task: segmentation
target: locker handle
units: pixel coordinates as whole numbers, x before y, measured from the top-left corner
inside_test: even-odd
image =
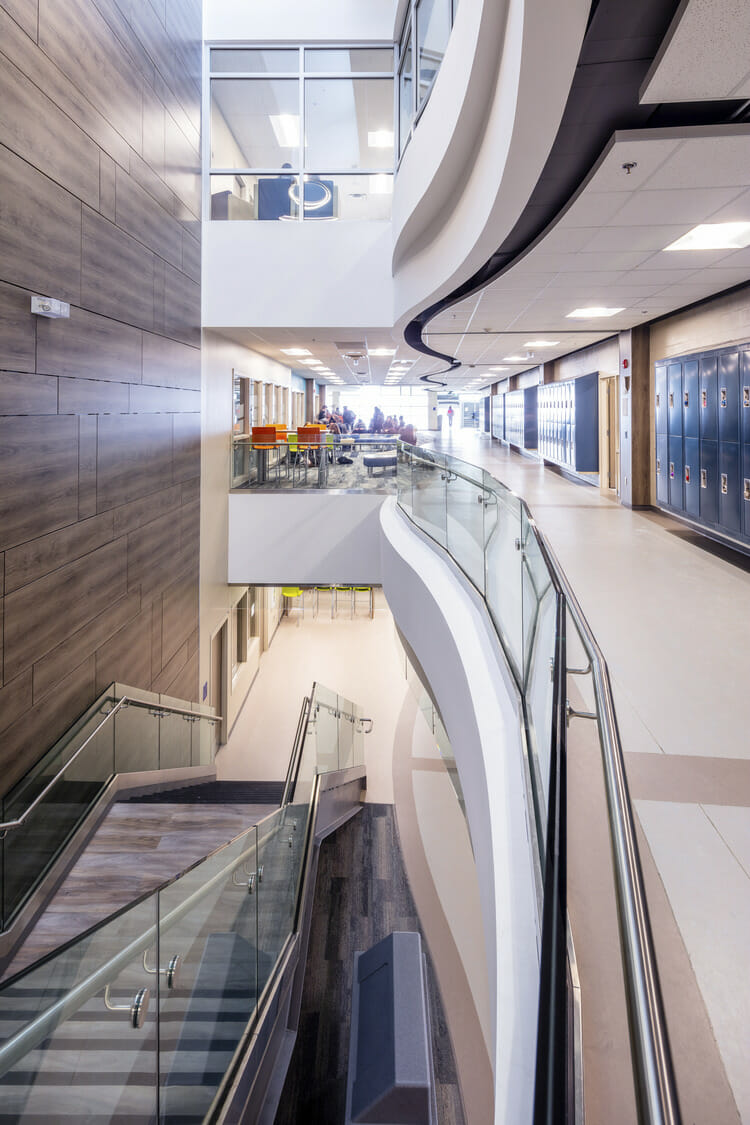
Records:
[[[707,488],[707,470],[701,468],[700,473],[700,484],[701,488]]]
[[[669,396],[669,405],[671,409],[674,405],[674,393],[670,391]]]
[[[658,408],[660,405],[660,395],[658,392],[656,395],[656,407]]]
[[[669,473],[670,479],[673,479],[675,474],[674,471],[674,462],[670,462],[669,465]]]
[[[657,458],[656,463],[656,471],[657,475],[660,475],[661,471],[660,459]]]
[[[688,408],[689,402],[689,392],[686,390],[684,393],[684,406]]]
[[[726,409],[727,405],[727,392],[726,388],[720,388],[720,406]]]
[[[721,474],[721,493],[725,495],[728,494],[728,478],[727,474]]]
[[[744,478],[744,499],[750,501],[750,479]]]
[[[685,482],[690,484],[690,467],[686,464],[684,470]]]
[[[701,393],[701,403],[703,408],[707,407],[707,392],[704,388]]]
[[[743,407],[750,407],[750,386],[744,386],[743,389]]]

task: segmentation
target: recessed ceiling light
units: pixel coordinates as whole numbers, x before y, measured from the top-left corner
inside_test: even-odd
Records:
[[[291,114],[271,114],[269,119],[278,143],[282,148],[298,147],[300,142],[300,131],[299,116]]]
[[[282,353],[289,356],[301,357],[304,356],[312,356],[312,353],[308,349],[296,347],[288,348],[281,349]]]
[[[522,363],[527,362],[528,357],[519,355],[512,356],[508,356],[504,357],[505,363]]]
[[[394,132],[383,128],[383,130],[368,131],[368,147],[373,148],[391,148],[394,143]]]
[[[624,311],[624,307],[588,307],[584,308],[577,308],[567,314],[567,318],[585,319],[596,318],[602,318],[612,316]]]
[[[301,360],[302,364],[310,366],[316,366],[321,365],[321,361],[317,359],[313,358],[306,358]]]
[[[508,370],[507,366],[495,366],[488,368],[488,372],[500,372]]]
[[[676,241],[664,248],[667,251],[678,251],[744,248],[750,245],[750,222],[729,222],[725,223],[711,223],[698,225]]]
[[[526,342],[523,346],[527,348],[531,348],[538,347],[538,348],[555,346],[559,344],[559,341],[555,341],[542,339],[532,340]]]
[[[379,347],[372,349],[368,349],[368,355],[376,357],[389,357],[395,355],[397,348],[389,348]]]

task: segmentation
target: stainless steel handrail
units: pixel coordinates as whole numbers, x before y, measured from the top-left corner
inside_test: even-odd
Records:
[[[179,714],[197,719],[206,719],[212,722],[222,721],[220,716],[191,711],[187,709],[140,700],[124,696],[112,708],[78,748],[30,803],[21,815],[13,821],[0,822],[0,834],[21,827],[36,808],[88,745],[113,716],[122,708],[133,705],[165,713]]]
[[[614,863],[624,972],[628,1003],[628,1016],[633,1047],[636,1093],[641,1121],[649,1125],[679,1125],[681,1119],[651,930],[622,748],[607,665],[575,595],[554,553],[538,527],[524,499],[498,481],[498,495],[509,494],[516,499],[524,512],[550,572],[556,579],[581,636],[590,651],[598,716]]]

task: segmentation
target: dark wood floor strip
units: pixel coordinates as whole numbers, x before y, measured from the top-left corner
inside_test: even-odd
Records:
[[[297,1125],[304,1121],[319,1125],[340,1125],[344,1121],[350,1025],[350,1009],[354,951],[365,950],[394,930],[422,930],[404,869],[392,805],[366,804],[360,814],[322,844],[315,894],[309,954],[305,978],[299,1031],[275,1125]],[[453,1052],[433,968],[427,950],[428,978],[439,1125],[465,1125]]]

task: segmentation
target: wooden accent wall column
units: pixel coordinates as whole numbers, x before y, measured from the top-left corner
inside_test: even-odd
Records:
[[[186,699],[198,699],[198,638],[201,433],[200,218],[201,3],[140,4],[0,0],[4,124],[0,139],[0,546],[0,793],[10,787],[113,681]],[[30,297],[34,292],[70,302],[70,318],[52,320],[31,315]]]
[[[620,499],[625,506],[638,508],[650,505],[651,449],[650,416],[651,382],[649,347],[649,326],[639,326],[619,334],[620,446]]]

